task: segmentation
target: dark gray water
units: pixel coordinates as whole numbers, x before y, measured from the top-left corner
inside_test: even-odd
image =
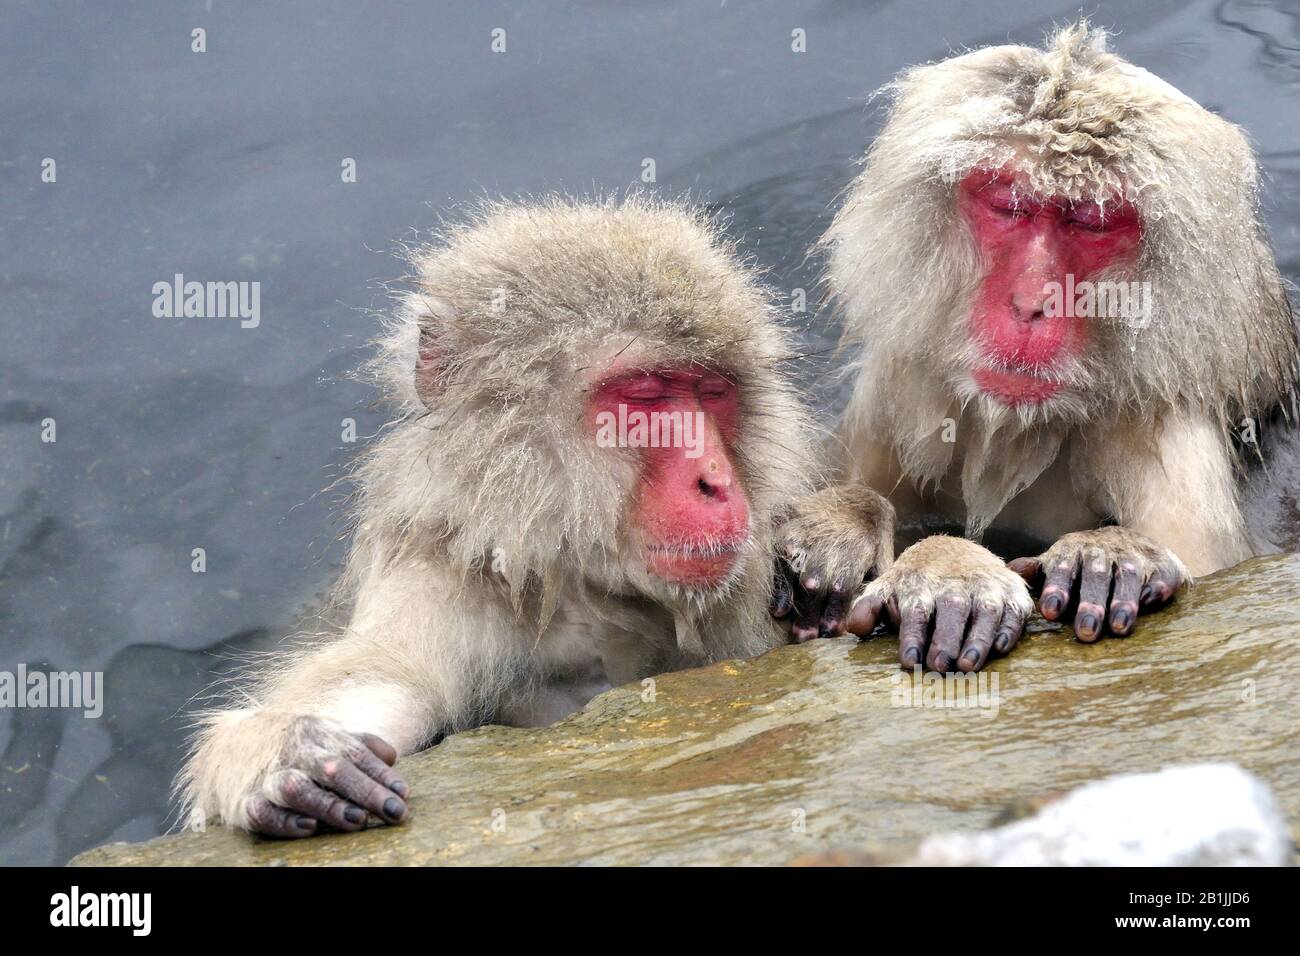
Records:
[[[354,417],[363,436],[379,423],[360,387],[347,379],[385,301],[379,284],[401,275],[393,245],[475,195],[620,189],[639,182],[645,157],[655,159],[660,190],[726,206],[737,234],[780,289],[813,288],[813,269],[802,261],[873,126],[864,97],[904,65],[995,42],[1034,42],[1078,11],[1077,1],[730,3],[235,3],[4,3],[0,17],[0,183],[5,201],[0,240],[0,666],[106,672],[106,704],[99,720],[71,710],[0,710],[0,863],[58,863],[91,844],[154,836],[166,825],[168,784],[178,763],[188,702],[234,654],[268,646],[313,602],[338,566],[336,494],[322,492],[355,447],[341,441],[341,419]],[[1117,50],[1251,131],[1269,174],[1266,204],[1284,272],[1300,277],[1300,10],[1296,0],[1089,3],[1094,20],[1117,31]],[[179,273],[188,279],[261,282],[260,325],[242,329],[237,319],[155,319],[152,286]],[[810,362],[805,383],[824,405],[836,401],[823,358]],[[828,318],[805,319],[810,352],[834,339]],[[190,52],[193,28],[207,29],[207,53]],[[356,159],[358,182],[340,182],[343,158]],[[793,28],[807,31],[807,53],[791,53]],[[506,53],[491,53],[491,30],[506,29]],[[206,573],[191,571],[192,548],[206,549]],[[57,161],[57,182],[40,181],[44,158]],[[57,442],[40,441],[44,419],[56,420]]]

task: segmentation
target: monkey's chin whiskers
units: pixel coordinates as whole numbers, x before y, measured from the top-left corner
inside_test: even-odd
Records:
[[[1012,406],[1042,404],[1058,396],[1066,386],[1058,375],[1038,370],[1000,368],[989,365],[974,368],[970,377],[973,388],[983,395],[996,401]]]
[[[730,541],[666,542],[651,542],[644,546],[646,569],[652,577],[681,587],[710,589],[726,586],[740,562],[739,558],[747,548],[749,538]]]
[[[647,550],[651,553],[680,557],[704,557],[739,553],[742,549],[742,543],[685,543],[681,544],[652,544],[647,546]]]

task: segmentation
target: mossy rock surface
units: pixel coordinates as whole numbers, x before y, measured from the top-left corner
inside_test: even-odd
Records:
[[[560,723],[541,729],[479,728],[400,762],[415,795],[407,824],[291,842],[263,840],[219,827],[91,850],[72,862],[82,865],[773,864],[840,847],[876,847],[885,857],[935,831],[981,829],[1005,820],[1009,808],[1113,774],[1153,770],[1172,764],[1220,760],[1237,762],[1273,787],[1294,835],[1300,831],[1300,699],[1291,683],[1300,654],[1300,555],[1256,559],[1202,580],[1166,610],[1142,619],[1133,637],[1082,645],[1065,630],[1042,630],[986,671],[983,706],[938,706],[934,689],[899,671],[892,638],[820,640],[761,656],[658,677],[651,696],[640,684],[612,690]]]

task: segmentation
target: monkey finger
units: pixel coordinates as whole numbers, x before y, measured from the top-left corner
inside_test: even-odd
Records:
[[[976,605],[968,635],[962,649],[961,656],[957,663],[958,669],[968,673],[978,670],[986,660],[992,648],[996,630],[1001,620],[1001,605],[996,603],[990,604],[981,602]]]
[[[863,596],[852,607],[844,623],[844,628],[847,632],[867,638],[881,621],[884,609],[885,599],[877,591]]]
[[[1132,630],[1138,614],[1139,605],[1138,601],[1142,586],[1142,582],[1137,563],[1130,557],[1121,557],[1114,576],[1112,592],[1109,608],[1108,625],[1110,631],[1117,636],[1127,636]]]
[[[1007,564],[1008,568],[1022,577],[1032,589],[1042,585],[1043,579],[1042,562],[1037,558],[1025,557],[1012,560]]]
[[[1020,610],[1014,606],[1008,606],[1004,611],[994,639],[994,650],[999,654],[1006,654],[1014,647],[1022,635],[1025,622],[1024,616]]]
[[[786,617],[795,609],[792,585],[785,569],[785,562],[781,559],[777,559],[774,570],[773,591],[770,611],[773,617],[779,619]]]
[[[796,643],[802,643],[820,636],[822,611],[826,598],[825,594],[818,590],[820,583],[817,578],[810,577],[799,580],[796,585],[797,590],[795,605],[796,619],[792,628],[792,636]]]
[[[1047,568],[1042,592],[1040,596],[1040,611],[1047,620],[1055,621],[1061,616],[1070,602],[1079,567],[1077,555],[1056,560]]]
[[[1081,557],[1081,574],[1078,605],[1074,619],[1074,632],[1080,641],[1090,643],[1098,639],[1102,632],[1113,574],[1113,566],[1108,554],[1100,548],[1087,548]]]
[[[891,624],[896,628],[901,627],[901,614],[898,601],[897,594],[893,593],[887,599],[884,604],[884,609]]]
[[[276,774],[269,783],[277,798],[277,802],[288,808],[307,815],[344,831],[355,831],[365,827],[366,811],[317,786],[306,774],[295,769]]]
[[[342,757],[327,759],[321,767],[322,784],[356,804],[369,810],[389,823],[400,823],[406,812],[406,805],[395,793],[368,776],[350,761]]]
[[[844,619],[848,610],[850,598],[846,589],[837,583],[831,587],[822,610],[819,628],[819,637],[826,637],[835,636],[843,633]]]
[[[911,668],[920,665],[928,641],[927,632],[930,616],[929,608],[918,603],[899,610],[899,659],[902,667]]]
[[[386,764],[390,766],[394,765],[398,757],[398,751],[384,739],[369,733],[362,733],[357,735],[370,751],[376,755]]]
[[[372,779],[402,798],[406,798],[409,793],[409,787],[401,776],[367,747],[361,745],[348,755],[360,770]]]
[[[961,650],[970,612],[970,601],[963,595],[949,593],[940,595],[936,603],[935,623],[926,665],[933,671],[947,672],[953,669]]]
[[[300,838],[312,835],[317,831],[317,819],[292,812],[276,805],[261,795],[256,795],[249,800],[246,806],[249,828],[258,833],[284,838]]]
[[[1140,603],[1145,607],[1158,607],[1168,602],[1175,594],[1182,583],[1182,575],[1175,567],[1159,566],[1150,576],[1140,592]]]

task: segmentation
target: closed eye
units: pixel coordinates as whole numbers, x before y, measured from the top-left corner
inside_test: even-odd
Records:
[[[1097,232],[1107,231],[1111,224],[1098,212],[1076,212],[1072,211],[1066,221],[1070,225],[1090,231]]]
[[[1091,232],[1106,232],[1125,224],[1132,218],[1122,215],[1122,210],[1114,210],[1110,216],[1106,215],[1098,204],[1092,203],[1082,203],[1074,205],[1070,209],[1066,221],[1070,225]]]
[[[703,378],[696,389],[700,398],[715,400],[727,398],[734,393],[736,386],[732,381],[720,375],[711,374]]]
[[[622,383],[617,389],[618,398],[626,403],[641,404],[648,404],[662,402],[668,398],[666,384],[659,376],[645,375]]]
[[[1036,211],[1035,204],[1027,201],[1027,197],[1015,189],[1005,184],[992,184],[978,193],[979,198],[987,209],[1001,216],[1019,218],[1031,215]]]

